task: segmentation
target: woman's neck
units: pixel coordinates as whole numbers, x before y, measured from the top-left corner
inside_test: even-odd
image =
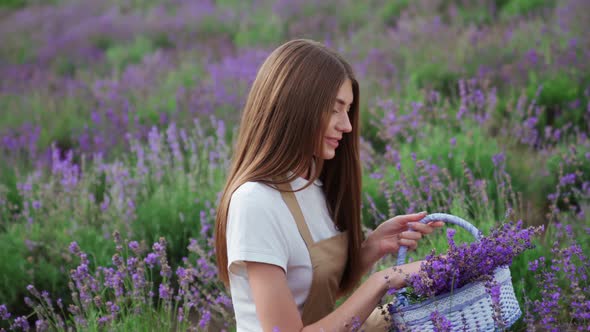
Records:
[[[310,166],[299,176],[308,181],[310,179],[312,174],[314,174],[316,166],[316,164],[315,159],[313,159]]]

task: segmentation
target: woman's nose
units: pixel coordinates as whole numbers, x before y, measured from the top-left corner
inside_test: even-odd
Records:
[[[343,112],[339,121],[338,122],[336,129],[340,131],[345,132],[347,133],[352,131],[352,126],[349,117],[348,113],[344,112]]]

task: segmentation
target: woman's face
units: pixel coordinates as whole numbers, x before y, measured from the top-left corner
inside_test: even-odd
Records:
[[[350,122],[348,113],[354,97],[352,89],[352,82],[347,78],[339,89],[335,103],[326,129],[323,136],[322,152],[320,157],[326,160],[334,158],[338,145],[344,134],[352,131],[352,126]]]

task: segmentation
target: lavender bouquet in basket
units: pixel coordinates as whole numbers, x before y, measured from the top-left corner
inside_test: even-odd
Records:
[[[523,228],[522,223],[506,223],[492,230],[488,236],[484,236],[471,224],[455,216],[444,214],[434,214],[424,218],[422,222],[427,222],[431,219],[444,221],[458,225],[470,231],[477,241],[457,245],[454,239],[455,229],[447,229],[448,252],[440,254],[432,253],[426,256],[419,272],[406,278],[407,287],[397,293],[397,300],[389,304],[387,311],[394,330],[444,331],[457,330],[496,330],[508,327],[521,315],[520,309],[515,297],[509,269],[514,257],[533,246],[531,242],[532,238],[543,230],[543,226]],[[398,265],[405,261],[405,249],[399,253]]]

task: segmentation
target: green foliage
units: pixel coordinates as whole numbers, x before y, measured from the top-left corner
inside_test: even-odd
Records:
[[[56,297],[66,298],[68,274],[72,257],[66,253],[70,242],[75,241],[84,245],[92,257],[92,261],[102,265],[109,262],[112,249],[108,242],[98,229],[86,228],[73,230],[72,224],[58,218],[54,220],[35,220],[32,224],[14,223],[5,231],[0,234],[0,252],[4,253],[0,262],[0,270],[4,272],[0,276],[0,302],[9,303],[16,312],[25,313],[28,309],[23,301],[23,296],[30,296],[26,291],[26,285],[33,284],[41,290],[46,290]]]
[[[444,96],[449,97],[458,97],[458,81],[462,75],[453,71],[443,64],[432,62],[426,62],[413,70],[411,74],[411,82],[420,89],[433,89],[439,92]]]
[[[25,6],[27,2],[26,0],[0,0],[0,8],[3,7],[13,9],[17,9]]]
[[[100,34],[92,37],[92,41],[94,45],[94,46],[103,51],[107,51],[107,50],[115,45],[115,43],[112,37],[105,35]]]
[[[555,5],[555,0],[511,0],[503,6],[501,10],[501,15],[505,17],[511,17],[522,16],[541,9],[551,7]]]
[[[219,21],[216,17],[212,16],[207,16],[202,18],[195,28],[198,33],[204,36],[232,36],[236,34],[238,29],[238,22],[231,22]]]
[[[471,127],[468,131],[451,136],[451,133],[445,133],[438,128],[433,127],[432,132],[433,138],[430,144],[418,144],[416,153],[420,153],[424,157],[432,157],[433,160],[442,162],[441,166],[446,167],[450,171],[453,178],[461,178],[464,173],[463,163],[472,170],[481,169],[481,174],[490,179],[493,171],[492,157],[501,151],[497,142],[486,137],[483,131],[479,127],[467,125],[465,127]],[[454,138],[456,142],[454,146],[449,142]]]
[[[376,209],[388,217],[388,206],[387,200],[380,187],[380,180],[371,177],[365,172],[362,177],[362,200],[363,208],[361,212],[362,223],[367,227],[374,229],[377,225],[386,220],[378,220],[372,215],[370,213],[371,206],[367,196],[373,201]]]
[[[35,48],[36,44],[32,41],[30,36],[4,34],[2,37],[2,43],[0,49],[0,56],[6,63],[21,64],[29,63],[36,57]],[[2,13],[3,7],[0,3],[0,16]]]
[[[243,47],[257,45],[265,46],[269,45],[273,45],[280,41],[283,37],[283,33],[284,27],[281,23],[280,18],[274,15],[259,11],[253,13],[253,17],[251,21],[246,22],[235,32],[234,39],[234,43],[239,47]]]
[[[507,152],[506,169],[511,178],[510,182],[514,192],[521,193],[528,213],[530,213],[528,222],[532,224],[537,224],[541,221],[539,219],[545,211],[546,195],[555,190],[555,180],[553,176],[543,176],[545,162],[544,158],[526,149],[517,147],[513,147]]]
[[[162,32],[163,33],[157,33],[153,36],[151,38],[153,46],[156,49],[170,49],[174,48],[175,44],[174,43],[169,37],[167,34]]]
[[[371,4],[367,1],[352,1],[352,3],[348,4],[347,8],[340,13],[339,18],[339,25],[340,29],[344,31],[349,30],[363,26],[367,24],[367,20],[369,20],[372,15],[372,11]]]
[[[19,109],[19,113],[14,113],[8,112],[7,116],[3,118],[0,124],[0,132],[4,133],[4,128],[17,128],[26,124],[41,125],[41,130],[37,145],[38,150],[50,147],[52,142],[67,142],[74,132],[75,134],[88,120],[87,114],[88,103],[82,102],[79,98],[66,96],[52,97],[42,93],[31,93],[25,98],[15,96],[7,95],[0,97],[0,107],[4,106]],[[25,163],[18,166],[26,166],[29,161],[23,150],[23,157],[22,159]],[[60,121],[56,121],[57,117]],[[33,118],[34,122],[30,119]]]
[[[427,131],[429,139],[424,141],[419,140],[413,145],[407,145],[402,148],[402,160],[408,160],[411,153],[416,153],[417,159],[429,159],[438,166],[448,170],[452,179],[462,179],[462,191],[471,196],[469,187],[472,185],[465,176],[465,166],[471,171],[475,179],[485,180],[487,194],[492,210],[492,216],[501,217],[503,213],[504,197],[499,197],[495,172],[495,168],[492,157],[502,151],[498,142],[486,136],[483,130],[470,121],[465,120],[463,132],[457,133],[450,132],[442,127],[432,127]],[[478,206],[484,202],[475,202],[471,204],[464,202],[469,208],[470,215],[481,216],[488,207]],[[452,139],[455,143],[454,147],[451,143]]]
[[[525,296],[533,301],[541,299],[541,294],[545,285],[540,284],[540,275],[545,269],[556,274],[554,283],[560,290],[558,305],[560,310],[558,322],[571,322],[570,312],[564,309],[568,307],[571,300],[575,298],[572,287],[572,282],[568,279],[572,277],[571,272],[564,273],[564,267],[563,262],[558,263],[557,260],[563,259],[562,250],[571,249],[574,245],[579,248],[584,256],[590,256],[590,242],[582,239],[586,233],[584,229],[590,220],[587,216],[585,221],[574,218],[572,214],[566,212],[561,215],[563,224],[548,223],[545,227],[545,234],[533,242],[535,249],[526,251],[521,255],[516,257],[511,266],[512,279],[515,287],[515,292],[521,306],[525,310]],[[576,265],[578,276],[588,274],[584,267],[587,262],[581,261],[581,257],[574,253],[567,264]],[[529,270],[529,263],[538,259],[543,256],[547,263],[539,265],[539,269],[535,272]],[[581,289],[588,284],[588,280],[578,280]],[[564,224],[571,228],[571,236],[564,231]]]
[[[169,244],[168,251],[174,259],[175,262],[180,262],[181,257],[186,256],[186,249],[190,238],[197,238],[201,229],[199,215],[200,211],[205,210],[204,203],[195,204],[195,193],[191,192],[187,182],[180,177],[175,185],[158,187],[151,197],[140,203],[137,208],[137,218],[133,223],[133,235],[140,239],[144,239],[149,243],[156,242],[162,236],[166,238]],[[199,198],[204,199],[205,192],[200,192]]]
[[[494,19],[490,10],[490,9],[484,6],[476,6],[472,7],[458,7],[459,16],[464,25],[474,24],[479,25],[487,25],[492,23]]]
[[[380,17],[386,25],[395,25],[398,19],[402,13],[407,7],[410,2],[409,0],[400,0],[396,1],[386,1],[378,12]]]
[[[27,250],[24,241],[22,226],[18,225],[13,225],[8,229],[4,230],[0,235],[0,252],[2,252],[2,259],[0,259],[0,268],[2,272],[0,275],[0,299],[5,302],[10,303],[14,303],[22,301],[21,296],[26,286],[26,281],[28,277],[26,271],[30,264],[26,261]]]
[[[152,40],[144,36],[138,36],[133,43],[129,44],[115,45],[108,48],[106,52],[106,56],[112,67],[121,71],[130,64],[135,64],[140,63],[145,55],[154,51],[155,48]]]
[[[166,73],[164,78],[160,81],[157,89],[152,93],[146,96],[144,95],[130,96],[130,100],[136,105],[137,115],[139,123],[147,125],[152,125],[159,122],[160,113],[164,113],[171,115],[177,112],[181,109],[179,116],[191,116],[189,110],[184,108],[187,105],[179,104],[177,98],[179,89],[183,89],[185,92],[195,88],[198,82],[198,79],[204,75],[204,71],[201,64],[194,60],[194,58],[190,58],[190,61],[182,62],[177,68]],[[185,120],[192,121],[192,119],[180,119],[179,121]]]
[[[368,176],[363,177],[363,193],[370,195],[379,211],[383,212],[387,211],[388,204],[386,199],[383,195],[382,181],[390,185],[402,179],[402,173],[412,188],[420,188],[424,185],[419,178],[428,175],[417,167],[417,162],[413,161],[412,153],[417,160],[425,160],[435,165],[440,169],[445,169],[448,174],[448,179],[440,173],[441,181],[455,180],[459,186],[458,192],[441,190],[440,196],[446,197],[459,194],[470,199],[463,198],[462,205],[468,213],[464,217],[498,219],[503,217],[505,210],[505,203],[509,194],[508,188],[498,188],[499,181],[506,181],[504,173],[497,170],[493,163],[493,157],[502,152],[500,145],[496,140],[489,138],[481,128],[469,122],[465,122],[462,133],[454,133],[441,126],[426,126],[421,128],[421,132],[426,135],[429,139],[417,139],[413,143],[400,145],[399,150],[401,169],[397,170],[392,164],[384,169],[384,180],[374,179]],[[522,184],[518,189],[526,188],[531,172],[514,173],[509,168],[508,172]],[[403,212],[415,197],[395,197],[396,207]],[[433,197],[429,208],[436,208],[446,205],[441,197]],[[364,223],[370,226],[372,219],[368,211],[363,211]],[[483,189],[475,189],[475,180],[485,181]],[[507,159],[511,159],[512,155],[508,154]],[[483,201],[484,192],[487,202]],[[368,202],[363,202],[366,208]],[[468,168],[470,176],[466,172]],[[420,199],[426,200],[426,196]],[[447,186],[451,184],[444,182]],[[455,143],[451,144],[452,139]]]
[[[585,155],[590,152],[583,147],[559,145],[556,149],[560,152],[549,157],[546,162],[546,168],[549,175],[545,181],[550,189],[543,192],[559,192],[559,196],[556,202],[560,210],[566,211],[573,207],[584,209],[580,206],[583,202],[579,201],[580,193],[583,193],[583,186],[584,182],[590,182],[590,159]],[[576,178],[574,183],[564,185],[560,184],[560,178],[569,174],[575,174]]]
[[[0,231],[4,231],[8,227],[10,218],[12,214],[20,212],[22,208],[22,199],[17,190],[17,183],[19,178],[14,168],[9,167],[8,165],[0,164],[0,191],[5,191],[6,199],[7,200],[5,209],[0,209]],[[6,215],[2,215],[1,211],[7,214]]]
[[[72,77],[75,75],[77,67],[73,60],[69,58],[62,56],[55,60],[55,71],[58,75],[63,76],[68,76]]]
[[[536,99],[536,104],[545,108],[536,126],[540,133],[543,133],[545,126],[551,126],[555,128],[563,128],[568,122],[576,126],[580,126],[583,130],[588,129],[584,116],[586,112],[586,103],[588,99],[584,95],[585,82],[581,81],[565,72],[559,72],[549,77],[542,78],[533,72],[529,72],[530,79],[527,89],[527,96],[532,100],[541,89]],[[569,104],[577,100],[578,102],[578,107],[571,107]]]

